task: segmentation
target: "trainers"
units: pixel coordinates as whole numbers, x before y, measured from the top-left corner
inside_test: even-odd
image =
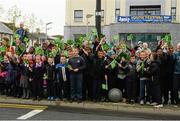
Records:
[[[174,103],[173,107],[176,108],[179,106],[175,104]]]
[[[149,105],[154,106],[158,105],[158,103],[154,102]]]
[[[148,101],[147,100],[146,105],[150,105],[150,102]]]
[[[56,99],[53,97],[51,97],[51,101],[54,101]]]
[[[140,102],[140,105],[144,105],[144,101],[142,99]]]
[[[156,108],[162,108],[163,106],[163,104],[159,104],[154,106]]]
[[[52,97],[48,97],[48,100],[52,99],[50,98]]]

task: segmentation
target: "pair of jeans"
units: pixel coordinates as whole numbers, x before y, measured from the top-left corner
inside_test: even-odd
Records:
[[[178,92],[180,88],[180,74],[174,74],[173,81],[173,88],[174,94],[174,98],[176,102],[176,103],[180,103],[179,98]]]
[[[55,90],[53,89],[55,88],[54,83],[53,81],[48,80],[48,91],[47,89],[48,93],[48,97],[54,97]]]
[[[82,89],[83,75],[82,73],[71,73],[70,75],[70,79],[71,93],[71,98],[72,100],[77,99],[78,100],[82,100]]]
[[[96,100],[100,100],[101,98],[101,80],[93,80],[93,99]]]
[[[130,102],[130,100],[135,100],[137,87],[137,82],[135,81],[127,81],[126,84],[126,94],[127,92],[126,96],[127,94],[127,98]]]
[[[145,96],[146,98],[146,101],[150,101],[150,80],[140,80],[140,100],[145,100]],[[146,89],[146,90],[145,91],[145,89]],[[145,95],[146,93],[146,96]]]
[[[159,104],[162,104],[162,100],[161,91],[160,85],[156,84],[154,84],[152,83],[151,87],[152,101],[153,102],[155,102]]]

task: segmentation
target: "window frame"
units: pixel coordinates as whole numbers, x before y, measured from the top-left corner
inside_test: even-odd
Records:
[[[74,22],[83,22],[83,15],[83,10],[74,10]],[[80,15],[78,16],[77,17],[76,12],[82,12],[81,14],[82,14],[82,16]]]

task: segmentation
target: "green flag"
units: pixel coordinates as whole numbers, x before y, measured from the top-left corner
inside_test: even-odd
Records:
[[[27,45],[29,42],[29,40],[26,36],[24,39],[25,44]]]
[[[59,49],[64,50],[64,44],[63,40],[58,38],[59,39],[56,39],[55,38],[54,43]]]
[[[20,56],[26,51],[26,47],[22,44],[21,44],[17,46],[16,47],[16,53],[19,57]]]
[[[14,34],[14,38],[17,39],[21,38],[20,37],[20,35],[16,34]]]
[[[74,43],[74,41],[70,39],[68,40],[67,41],[68,46],[69,45],[73,45]]]
[[[166,43],[171,44],[172,38],[170,34],[166,34],[163,39]]]
[[[108,85],[106,84],[102,84],[102,89],[104,90],[108,90]]]
[[[91,30],[93,35],[98,37],[97,29],[95,28],[94,28]]]
[[[105,51],[108,51],[110,48],[110,46],[106,43],[102,45],[102,49]]]
[[[65,50],[64,52],[63,50],[63,55],[66,57],[70,56],[69,55],[67,50]]]
[[[0,48],[0,52],[6,52],[6,47],[5,46],[1,46]]]
[[[131,40],[131,42],[134,38],[133,34],[129,34],[127,37],[127,40]]]
[[[144,61],[143,63],[142,61],[141,66],[142,73],[144,73]]]
[[[4,57],[0,55],[0,62],[3,62],[4,61]]]
[[[43,49],[41,47],[37,47],[36,46],[35,51],[36,56],[37,54],[42,55],[44,54]]]
[[[110,64],[111,68],[114,69],[117,65],[118,62],[114,59]]]
[[[121,52],[120,54],[119,52],[118,59],[122,60],[121,59],[122,57],[126,59],[127,60],[131,59],[130,58],[129,53],[125,52]]]
[[[119,39],[119,35],[114,35],[112,39],[114,40],[112,41],[118,41]]]
[[[54,58],[55,56],[56,55],[52,52],[49,52],[48,55],[49,58]]]

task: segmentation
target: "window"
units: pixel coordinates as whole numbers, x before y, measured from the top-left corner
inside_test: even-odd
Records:
[[[74,10],[74,21],[77,22],[82,22],[83,20],[83,10]]]
[[[161,13],[161,6],[157,6],[159,5],[155,6],[131,6],[130,9],[130,15],[160,15]]]
[[[172,7],[171,10],[171,12],[172,20],[176,20],[176,7]]]
[[[115,17],[120,16],[120,9],[116,9],[115,12]]]

